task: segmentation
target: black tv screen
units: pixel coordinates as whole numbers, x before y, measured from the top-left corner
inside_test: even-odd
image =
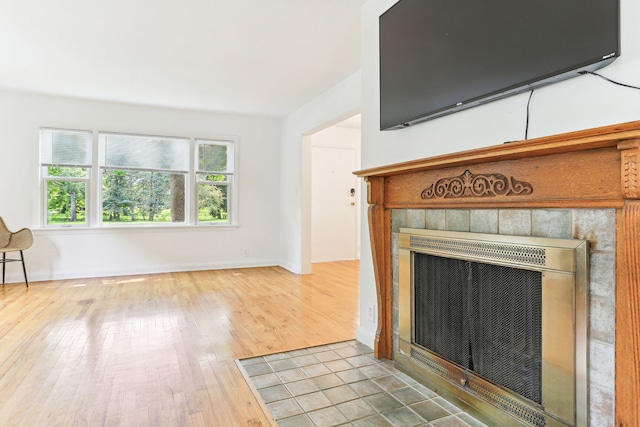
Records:
[[[380,81],[380,130],[397,129],[578,75],[582,71],[593,71],[610,63],[619,55],[619,0],[401,0],[379,17]]]

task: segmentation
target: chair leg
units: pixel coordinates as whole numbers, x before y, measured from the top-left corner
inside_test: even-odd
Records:
[[[3,261],[2,276],[2,280],[3,286],[5,283],[5,276],[6,258],[6,254],[7,253],[3,252]]]
[[[27,276],[26,267],[24,259],[23,251],[21,249],[20,252],[22,262],[23,270],[25,281],[26,286],[28,289],[28,281]]]

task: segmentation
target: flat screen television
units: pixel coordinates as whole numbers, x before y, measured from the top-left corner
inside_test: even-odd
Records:
[[[614,61],[620,55],[619,14],[619,0],[401,0],[379,17],[380,83],[380,130],[401,128],[579,75],[586,71],[594,71]]]

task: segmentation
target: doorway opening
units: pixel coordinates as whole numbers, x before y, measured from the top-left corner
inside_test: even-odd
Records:
[[[303,160],[303,174],[307,176],[309,196],[305,201],[308,205],[307,232],[303,233],[303,246],[307,246],[309,253],[308,261],[309,273],[311,263],[360,260],[361,194],[361,184],[353,172],[360,169],[360,156],[361,136],[360,115],[358,114],[304,137],[303,141],[308,161]],[[303,259],[303,273],[305,263]]]

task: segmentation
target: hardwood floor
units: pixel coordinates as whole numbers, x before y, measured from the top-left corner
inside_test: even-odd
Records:
[[[28,289],[22,284],[5,285],[0,291],[0,426],[265,426],[269,423],[233,360],[355,338],[358,322],[359,262],[314,264],[312,275],[298,276],[278,267],[205,271],[31,283]]]

